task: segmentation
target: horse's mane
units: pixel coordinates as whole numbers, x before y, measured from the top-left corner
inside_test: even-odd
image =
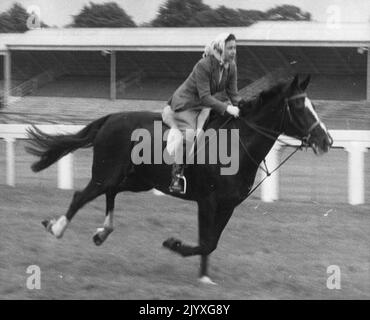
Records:
[[[247,99],[245,103],[241,109],[241,117],[248,117],[252,118],[252,117],[261,115],[262,108],[260,107],[263,105],[269,107],[276,107],[276,104],[270,103],[265,103],[270,100],[284,93],[286,89],[288,84],[291,80],[282,80],[273,83],[269,88],[265,89],[258,94]],[[212,110],[209,118],[206,123],[207,125],[211,121],[219,117],[216,112]]]
[[[281,81],[269,88],[262,91],[258,96],[261,100],[261,98],[264,100],[268,100],[279,94],[283,93],[288,81]]]
[[[258,112],[262,111],[261,110],[261,106],[262,104],[283,93],[288,83],[288,80],[284,81],[280,81],[265,89],[255,96],[248,99],[246,104],[244,105],[243,109],[243,114],[248,114]]]

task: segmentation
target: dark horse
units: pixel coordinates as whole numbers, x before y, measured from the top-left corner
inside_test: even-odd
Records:
[[[212,113],[204,129],[239,129],[239,143],[242,147],[238,153],[239,169],[234,175],[220,175],[221,163],[188,165],[185,170],[188,186],[186,194],[176,196],[184,199],[196,201],[198,205],[199,242],[197,246],[191,246],[171,237],[162,244],[167,248],[185,257],[196,255],[201,255],[201,279],[210,282],[207,271],[207,258],[216,248],[220,237],[236,206],[248,197],[254,182],[258,166],[264,159],[281,133],[303,140],[317,153],[327,152],[333,142],[325,126],[320,120],[305,92],[309,82],[310,77],[300,82],[297,75],[294,80],[281,83],[263,92],[256,98],[238,105],[241,111],[239,118],[231,118],[227,115],[221,116]],[[137,142],[132,141],[132,133],[137,129],[146,129],[151,135],[152,146],[156,121],[162,121],[161,114],[150,112],[123,112],[109,115],[92,122],[76,134],[47,135],[35,127],[27,132],[31,141],[26,151],[41,158],[31,166],[33,171],[38,172],[48,167],[67,154],[79,148],[93,147],[93,155],[92,178],[84,190],[75,192],[67,213],[56,220],[44,220],[43,224],[47,230],[58,238],[62,236],[68,224],[80,208],[100,195],[106,194],[106,217],[102,228],[98,228],[93,238],[96,245],[100,245],[113,230],[113,214],[115,197],[119,192],[126,191],[138,192],[156,189],[168,194],[171,175],[171,166],[167,164],[134,164],[130,155]]]

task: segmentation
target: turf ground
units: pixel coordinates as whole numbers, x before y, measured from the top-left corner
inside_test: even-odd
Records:
[[[321,158],[314,157],[311,152],[299,152],[280,171],[280,201],[268,204],[260,202],[258,192],[236,209],[210,261],[210,275],[219,286],[204,286],[197,282],[199,257],[183,258],[162,248],[162,242],[173,235],[185,242],[195,244],[197,240],[196,204],[165,196],[159,197],[150,192],[138,194],[124,193],[117,197],[115,231],[101,247],[96,247],[91,239],[95,229],[103,224],[105,203],[104,197],[98,198],[79,211],[63,238],[58,241],[42,229],[41,220],[64,215],[74,192],[56,189],[56,165],[36,175],[28,169],[34,159],[24,152],[24,141],[16,141],[16,188],[0,185],[0,299],[355,299],[370,299],[370,262],[369,170],[368,153],[365,161],[366,205],[350,206],[346,204],[346,153],[342,150],[333,150]],[[91,150],[83,150],[75,152],[75,189],[81,189],[89,180],[91,164]],[[41,267],[41,290],[27,290],[27,268],[30,264]],[[329,290],[326,285],[329,275],[326,269],[331,265],[339,266],[341,273],[341,290]],[[5,184],[5,160],[3,156],[0,160],[1,178]]]
[[[197,282],[199,257],[182,258],[161,247],[162,242],[172,235],[188,243],[197,243],[196,204],[165,196],[159,197],[150,192],[138,194],[126,193],[117,196],[115,230],[107,241],[100,248],[94,245],[91,238],[96,228],[102,226],[105,204],[104,197],[98,198],[80,210],[62,239],[58,241],[44,231],[40,223],[42,219],[56,217],[64,213],[74,192],[57,190],[46,175],[55,173],[53,166],[36,184],[26,183],[15,188],[0,185],[0,299],[356,299],[370,299],[370,224],[369,205],[355,206],[323,201],[309,201],[283,200],[269,204],[260,202],[256,197],[246,201],[237,208],[210,260],[210,275],[219,286],[205,286]],[[38,265],[41,269],[41,290],[27,290],[27,268],[31,265]],[[341,290],[329,290],[326,285],[329,275],[326,269],[331,265],[339,266],[341,273]],[[79,164],[77,184],[81,184],[88,177],[89,167]],[[290,185],[291,190],[300,185],[296,179]],[[24,162],[24,173],[28,168]]]

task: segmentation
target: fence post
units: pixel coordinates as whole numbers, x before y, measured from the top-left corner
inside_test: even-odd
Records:
[[[12,88],[12,82],[11,75],[12,77],[11,68],[12,70],[11,63],[11,51],[7,50],[4,57],[4,88],[3,92],[4,98],[4,107],[9,107],[9,99],[12,94],[11,90]]]
[[[116,51],[112,50],[111,52],[110,61],[110,98],[111,100],[115,100],[116,98]]]
[[[360,142],[350,142],[344,147],[348,153],[348,202],[352,205],[356,205],[365,203],[365,199],[364,176],[364,154],[368,149]]]
[[[272,202],[279,199],[279,181],[278,170],[277,170],[261,184],[261,200],[265,202]],[[270,151],[266,157],[266,166],[270,172],[276,168],[279,164],[279,152],[280,146],[277,142]],[[262,178],[264,178],[266,174],[262,173]]]
[[[6,181],[7,185],[11,186],[15,186],[15,157],[14,144],[15,140],[16,139],[7,137],[6,139],[5,137],[6,145]]]
[[[370,101],[370,47],[367,47],[367,68],[366,75],[367,73],[366,88],[366,100],[369,101]]]
[[[62,158],[58,161],[58,188],[68,190],[73,189],[73,156],[72,154],[68,154]]]

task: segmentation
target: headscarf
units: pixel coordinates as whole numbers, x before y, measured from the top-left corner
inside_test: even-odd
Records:
[[[209,44],[206,46],[203,54],[203,58],[208,56],[211,55],[215,57],[219,62],[221,66],[228,67],[228,62],[224,61],[225,44],[226,40],[230,35],[230,33],[221,33]]]

